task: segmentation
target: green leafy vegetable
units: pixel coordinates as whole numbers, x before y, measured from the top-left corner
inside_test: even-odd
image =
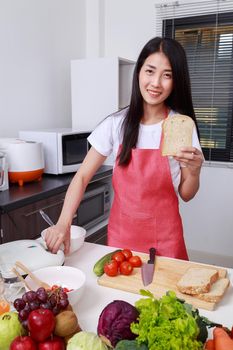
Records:
[[[120,341],[119,341],[114,349],[117,350],[148,350],[148,347],[144,344],[138,344],[136,340],[122,340]]]
[[[188,304],[184,303],[177,299],[175,292],[170,291],[159,300],[155,299],[152,293],[148,291],[142,290],[139,292],[146,297],[138,300],[135,305],[139,312],[139,323],[135,322],[131,324],[131,330],[138,336],[136,339],[138,343],[145,343],[148,347],[149,350],[199,350],[203,349],[203,343],[197,340],[199,332],[199,328],[193,313],[192,307]]]

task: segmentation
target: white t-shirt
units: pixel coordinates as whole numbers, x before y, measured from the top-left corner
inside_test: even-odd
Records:
[[[123,134],[121,126],[127,111],[127,109],[122,110],[109,116],[100,123],[91,134],[88,138],[89,143],[101,154],[108,157],[113,153],[114,163],[116,159],[119,146],[122,142]],[[158,149],[160,144],[161,135],[162,129],[162,121],[155,124],[148,125],[140,124],[138,140],[136,147],[142,149]],[[169,161],[172,179],[175,191],[178,192],[178,188],[180,181],[180,175],[181,173],[180,168],[182,165],[172,157],[169,157]],[[197,135],[196,128],[194,128],[192,142],[193,146],[201,150],[199,140]],[[175,112],[171,110],[169,116],[175,115]]]

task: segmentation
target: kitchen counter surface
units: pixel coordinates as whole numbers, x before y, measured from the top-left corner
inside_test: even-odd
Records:
[[[82,329],[86,331],[92,331],[96,333],[98,320],[100,313],[106,305],[114,300],[123,300],[132,304],[142,296],[130,293],[119,290],[101,286],[97,284],[97,278],[93,272],[93,266],[97,260],[107,253],[114,250],[114,248],[90,243],[85,242],[83,247],[78,251],[67,257],[66,256],[65,265],[72,266],[79,268],[86,274],[86,285],[84,293],[79,303],[76,304],[74,308],[80,323]],[[223,298],[217,305],[215,311],[209,311],[200,309],[200,314],[207,317],[214,322],[221,323],[228,327],[232,327],[233,323],[233,269],[228,269],[228,273],[231,283],[231,284]]]
[[[43,174],[42,180],[38,182],[34,182],[26,183],[21,187],[17,184],[11,184],[9,190],[4,191],[0,193],[0,212],[4,212],[15,209],[34,202],[59,193],[65,191],[72,179],[75,173],[68,173],[70,174],[55,175]],[[102,166],[96,173],[91,181],[92,182],[100,180],[104,177],[111,176],[112,172],[112,166]]]

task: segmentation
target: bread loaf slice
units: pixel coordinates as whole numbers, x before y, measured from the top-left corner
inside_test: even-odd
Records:
[[[172,156],[176,155],[179,150],[183,147],[192,146],[192,136],[193,132],[194,122],[191,118],[185,115],[177,114],[172,116],[165,119],[162,125],[163,138],[162,141],[162,156]]]
[[[191,295],[199,294],[209,292],[211,285],[218,279],[219,275],[217,270],[209,268],[201,267],[200,268],[190,267],[185,273],[178,282],[177,285],[178,290],[183,293]]]
[[[196,295],[196,297],[202,300],[209,302],[216,302],[220,301],[228,287],[230,282],[228,278],[221,278],[216,281],[216,282],[212,284],[209,292]]]

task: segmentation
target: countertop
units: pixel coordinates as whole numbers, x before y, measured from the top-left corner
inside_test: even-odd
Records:
[[[97,329],[98,319],[101,312],[106,305],[114,300],[124,300],[134,305],[135,301],[142,297],[139,295],[130,293],[106,287],[101,286],[97,284],[97,278],[93,272],[93,266],[97,260],[107,253],[114,250],[114,248],[85,242],[82,248],[65,259],[65,265],[72,266],[79,268],[86,274],[86,285],[84,293],[80,301],[74,307],[77,316],[82,329],[86,331],[92,331],[96,333]],[[227,269],[231,284],[223,298],[217,305],[215,311],[210,311],[199,309],[202,316],[208,317],[211,321],[224,324],[224,326],[231,328],[233,324],[233,269]]]
[[[21,187],[17,184],[11,184],[9,190],[4,191],[0,193],[0,212],[5,212],[11,210],[16,209],[25,205],[30,204],[36,201],[41,200],[47,197],[58,194],[66,190],[73,177],[76,173],[68,173],[70,174],[54,175],[43,174],[41,181],[35,182],[26,183]],[[112,172],[112,166],[102,166],[96,173],[92,179],[90,183],[95,181],[100,180],[104,177],[111,176]]]

